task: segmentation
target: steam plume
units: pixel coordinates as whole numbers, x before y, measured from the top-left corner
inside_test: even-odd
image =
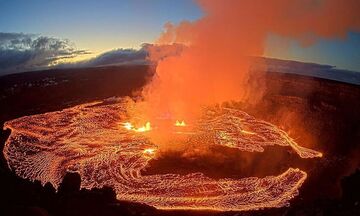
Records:
[[[210,0],[199,0],[198,2],[205,15],[199,20],[192,22],[184,21],[177,25],[169,23],[165,24],[165,30],[158,40],[157,44],[166,44],[179,43],[188,46],[178,55],[165,58],[159,61],[153,82],[144,91],[146,112],[158,115],[160,113],[170,113],[174,118],[183,119],[196,112],[201,105],[229,100],[240,100],[246,102],[255,102],[260,99],[264,90],[263,85],[249,83],[250,75],[249,70],[250,56],[263,56],[265,39],[269,33],[273,33],[284,36],[294,38],[306,45],[310,45],[315,42],[317,38],[339,38],[344,37],[348,31],[360,31],[360,20],[357,15],[360,10],[360,1],[354,0],[270,0],[266,1],[260,0],[230,0],[226,1]],[[150,58],[156,54],[150,53]]]

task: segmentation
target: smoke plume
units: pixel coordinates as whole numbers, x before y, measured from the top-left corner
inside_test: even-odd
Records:
[[[360,9],[360,0],[270,0],[266,1],[260,0],[230,0],[226,1],[210,0],[199,0],[198,2],[205,15],[200,19],[192,22],[184,21],[177,25],[170,23],[165,24],[165,30],[158,40],[156,44],[182,44],[186,46],[179,55],[167,57],[159,60],[153,81],[143,90],[145,102],[140,105],[142,112],[146,112],[149,118],[166,113],[177,119],[186,119],[197,113],[201,105],[216,103],[231,100],[237,100],[249,103],[254,103],[261,99],[262,94],[265,90],[264,85],[256,81],[262,75],[256,74],[255,79],[249,70],[251,56],[263,56],[265,38],[271,33],[295,39],[306,45],[314,44],[317,38],[345,38],[347,31],[360,31],[360,20],[358,16]],[[150,59],[159,55],[159,50],[155,53],[150,51]]]

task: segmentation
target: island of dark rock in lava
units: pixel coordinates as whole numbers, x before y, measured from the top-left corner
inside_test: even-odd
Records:
[[[186,175],[170,174],[142,175],[141,171],[147,167],[150,160],[155,157],[158,147],[147,135],[153,131],[137,130],[131,126],[127,118],[127,109],[130,99],[108,99],[108,100],[80,105],[60,111],[22,117],[5,123],[4,129],[11,129],[11,134],[5,145],[4,154],[10,168],[20,177],[32,180],[39,180],[44,184],[49,181],[57,188],[67,172],[78,172],[82,178],[81,187],[89,189],[97,187],[109,186],[113,187],[119,200],[144,203],[159,209],[199,209],[222,210],[251,210],[272,207],[281,207],[287,205],[289,200],[296,196],[300,187],[307,177],[306,173],[296,168],[291,168],[277,176],[268,176],[263,178],[253,177],[238,179],[225,178],[216,180],[208,177],[201,173],[191,173]],[[181,135],[187,138],[178,139],[187,144],[205,143],[209,145],[220,145],[238,149],[242,151],[253,151],[262,152],[266,146],[272,145],[289,146],[302,158],[322,157],[322,153],[300,146],[283,131],[271,124],[257,119],[239,110],[221,107],[207,107],[204,111],[201,118],[192,125],[191,132],[183,133],[174,133],[174,141]]]

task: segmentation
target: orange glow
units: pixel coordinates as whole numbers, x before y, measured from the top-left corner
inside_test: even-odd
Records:
[[[133,129],[133,125],[129,122],[125,122],[127,123],[123,123],[124,128],[126,128],[128,130],[132,130]]]
[[[145,149],[143,152],[146,154],[150,154],[151,155],[155,153],[155,149],[151,148],[147,148],[149,149]]]
[[[175,126],[180,127],[185,127],[186,125],[185,121],[182,121],[176,120]]]
[[[181,116],[188,120],[195,118],[200,112],[201,106],[232,100],[255,104],[260,101],[266,90],[266,83],[261,82],[264,74],[260,72],[254,73],[249,70],[251,60],[248,56],[263,56],[266,39],[270,33],[297,40],[300,44],[308,46],[315,42],[319,38],[344,38],[349,31],[360,31],[360,23],[358,18],[359,0],[324,0],[320,1],[310,0],[229,0],[225,2],[218,0],[197,0],[199,5],[204,13],[204,17],[194,21],[183,21],[178,24],[166,23],[164,27],[165,29],[156,42],[159,47],[151,47],[149,59],[157,62],[156,76],[143,92],[146,106],[139,108],[140,112],[145,114],[150,118],[163,113],[169,113],[173,116]],[[176,55],[168,55],[170,45],[180,45],[186,46]],[[165,56],[163,59],[158,56]]]
[[[194,209],[229,210],[238,211],[259,209],[269,207],[279,207],[286,206],[292,198],[298,195],[298,191],[308,175],[298,168],[290,168],[276,176],[216,179],[210,178],[201,173],[191,173],[182,175],[169,173],[165,174],[142,175],[142,170],[146,169],[150,160],[155,159],[159,147],[158,143],[153,142],[149,137],[137,132],[150,130],[150,122],[146,123],[144,127],[136,128],[120,116],[127,116],[119,114],[119,110],[126,110],[127,100],[120,100],[110,103],[91,103],[81,105],[55,112],[23,117],[5,122],[4,129],[11,128],[11,133],[5,144],[3,152],[11,170],[21,177],[39,181],[43,184],[50,182],[57,188],[62,180],[63,174],[67,171],[78,172],[82,178],[81,187],[89,189],[113,184],[117,199],[144,203],[160,209]],[[311,158],[323,156],[320,152],[300,146],[283,131],[268,122],[258,120],[244,112],[236,109],[215,106],[206,108],[199,119],[193,123],[188,133],[177,134],[173,132],[171,138],[174,143],[182,142],[187,146],[200,146],[204,144],[232,148],[240,151],[261,152],[267,147],[274,145],[289,147],[301,158]],[[118,127],[119,122],[123,122],[122,127]],[[167,130],[175,129],[170,126]]]
[[[144,126],[137,128],[133,126],[130,122],[125,122],[124,124],[123,122],[123,127],[127,129],[128,130],[132,130],[136,132],[144,132],[149,131],[151,130],[151,126],[150,122],[146,122],[146,124]]]
[[[143,132],[150,131],[151,130],[151,126],[150,122],[146,122],[145,126],[143,126],[139,128],[135,128],[134,131],[139,132]]]
[[[255,133],[250,131],[242,130],[241,129],[241,133],[252,135],[256,134]]]

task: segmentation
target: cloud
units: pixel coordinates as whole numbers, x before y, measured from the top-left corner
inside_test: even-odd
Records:
[[[106,52],[105,52],[95,57],[90,59],[77,62],[60,64],[56,66],[62,68],[67,67],[88,67],[107,66],[111,65],[134,64],[146,64],[148,63],[147,58],[148,53],[146,49],[142,48],[138,50],[134,49],[126,49],[118,48],[120,49],[116,49]]]
[[[171,56],[175,56],[180,55],[182,51],[187,47],[181,44],[161,45],[156,45],[147,43],[143,43],[140,49],[125,49],[121,48],[112,50],[101,54],[93,58],[81,61],[69,63],[63,63],[53,66],[59,68],[75,68],[107,66],[116,65],[123,65],[148,64],[152,64]]]
[[[105,52],[91,59],[86,60],[78,62],[61,64],[56,66],[61,68],[68,67],[89,67],[106,66],[113,65],[136,64],[150,64],[161,60],[166,58],[166,57],[179,55],[186,46],[180,44],[164,45],[156,45],[144,43],[140,49],[124,49],[120,48]]]
[[[88,54],[89,52],[85,50],[80,50],[76,49],[75,45],[68,40],[51,37],[41,36],[33,34],[15,33],[8,33],[0,32],[0,74],[4,74],[46,68],[64,59],[73,58],[79,55]]]
[[[180,54],[184,47],[185,46],[177,44],[169,45],[163,45],[143,44],[140,49],[115,49],[101,54],[93,58],[76,62],[69,63],[65,60],[70,59],[86,54],[90,54],[90,51],[76,49],[75,44],[68,40],[51,37],[41,36],[35,34],[13,33],[8,33],[0,32],[0,75],[43,69],[56,68],[87,67],[91,67],[128,64],[149,64],[163,59],[169,56]],[[149,55],[151,49],[152,56]]]

